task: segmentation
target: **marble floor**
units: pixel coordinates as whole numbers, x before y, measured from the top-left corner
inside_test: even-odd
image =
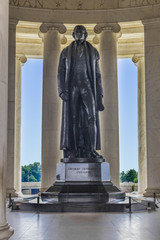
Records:
[[[141,239],[150,240],[160,240],[160,209],[153,211],[149,211],[135,212],[131,214],[127,213],[43,213],[39,214],[26,212],[11,212],[10,209],[7,209],[7,220],[15,230],[14,235],[9,239],[14,240],[105,240],[143,240]]]

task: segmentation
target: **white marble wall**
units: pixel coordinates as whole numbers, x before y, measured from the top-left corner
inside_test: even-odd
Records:
[[[160,193],[160,19],[152,19],[143,21],[144,26],[145,46],[145,70],[146,92],[146,120],[147,142],[147,186],[146,195],[150,194],[154,192]]]
[[[8,32],[9,10],[9,1],[7,0],[1,0],[0,7],[0,110],[1,114],[0,115],[0,240],[7,240],[13,234],[13,230],[8,224],[6,218],[6,177],[7,155],[7,116],[8,94]]]

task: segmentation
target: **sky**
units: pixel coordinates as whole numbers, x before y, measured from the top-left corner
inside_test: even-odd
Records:
[[[119,106],[119,128],[120,160],[120,171],[126,171],[133,168],[138,171],[138,132],[137,105],[137,68],[133,63],[131,59],[118,59],[118,84]]]
[[[42,93],[43,63],[43,59],[28,59],[24,66],[22,68],[22,108],[21,112],[22,116],[21,123],[21,165],[27,165],[34,162],[41,162],[41,139],[42,131],[41,133],[42,121]],[[120,171],[128,171],[129,169],[133,169],[138,170],[138,140],[137,117],[137,70],[133,63],[131,59],[118,59],[118,84],[119,106],[119,132],[120,154]]]
[[[41,162],[41,137],[42,115],[42,89],[43,67],[43,59],[27,59],[27,61],[22,68],[22,86],[21,119],[21,165],[27,165],[34,162]]]

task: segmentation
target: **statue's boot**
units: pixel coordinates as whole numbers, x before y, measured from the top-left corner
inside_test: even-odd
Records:
[[[68,158],[70,153],[70,151],[66,148],[64,148],[63,151],[64,158]]]
[[[71,158],[78,158],[79,156],[78,152],[76,151],[70,151],[70,153],[68,157]]]
[[[90,156],[93,158],[103,158],[103,156],[99,154],[99,153],[94,150],[95,151],[91,152]]]

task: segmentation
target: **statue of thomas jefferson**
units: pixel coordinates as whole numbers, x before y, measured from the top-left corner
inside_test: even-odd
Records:
[[[101,76],[99,68],[99,53],[90,43],[86,41],[87,36],[87,32],[84,26],[78,24],[74,29],[73,33],[74,41],[62,51],[58,69],[58,87],[59,95],[63,102],[62,117],[60,149],[64,151],[64,157],[71,158],[102,158],[102,156],[97,153],[96,150],[100,150],[100,136],[99,115],[99,111],[103,111],[104,107],[102,103],[103,93],[101,82]]]

